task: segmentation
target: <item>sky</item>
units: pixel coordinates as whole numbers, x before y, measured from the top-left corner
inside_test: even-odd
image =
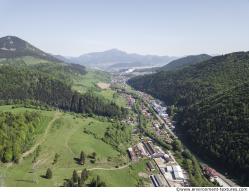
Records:
[[[130,53],[151,54],[175,56],[180,56],[204,53],[211,54],[223,54],[238,51],[249,51],[249,0],[44,0],[40,1],[28,0],[0,0],[0,37],[11,35],[17,36],[29,42],[35,46],[47,52],[54,54],[60,54],[66,56],[77,56],[86,53],[106,50],[116,48]]]

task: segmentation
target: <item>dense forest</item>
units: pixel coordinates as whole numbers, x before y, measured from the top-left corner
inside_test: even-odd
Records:
[[[151,75],[142,76],[131,79],[128,83],[135,88],[149,93],[158,98],[163,100],[169,106],[174,106],[178,109],[178,113],[176,117],[178,123],[177,128],[193,145],[202,155],[203,158],[207,157],[219,164],[239,179],[242,185],[249,185],[249,180],[248,169],[249,165],[248,152],[249,143],[248,110],[249,101],[248,88],[249,76],[249,52],[238,52],[225,55],[214,57],[206,61],[175,71],[164,71]]]
[[[27,112],[19,114],[15,114],[8,112],[3,112],[1,113],[0,114],[0,161],[6,162],[13,161],[18,162],[19,159],[21,154],[25,151],[33,144],[35,136],[41,131],[38,127],[40,121],[40,117],[39,113],[35,112]]]
[[[17,101],[18,100],[33,100],[58,108],[68,111],[71,111],[81,113],[92,113],[94,114],[112,117],[119,117],[123,116],[127,114],[127,110],[121,108],[115,104],[107,101],[103,98],[94,95],[90,93],[83,95],[71,90],[71,87],[67,83],[42,72],[25,67],[17,67],[8,65],[0,66],[0,100],[8,101],[8,103]]]
[[[199,55],[194,55],[188,56],[178,59],[175,60],[162,67],[159,69],[157,70],[174,70],[181,69],[187,66],[197,64],[212,58],[210,55],[205,54],[201,54]]]
[[[218,56],[198,64],[192,65],[181,70],[173,71],[162,71],[155,74],[135,77],[127,82],[135,88],[149,93],[163,100],[167,105],[186,106],[190,105],[202,99],[211,95],[238,85],[243,82],[249,80],[249,52],[238,52],[236,53],[229,54],[222,56]]]
[[[245,84],[205,100],[197,104],[185,109],[180,117],[178,128],[190,137],[193,144],[200,147],[198,152],[204,155],[218,163],[223,165],[239,178],[242,183],[249,185],[249,111],[249,83],[245,83]]]

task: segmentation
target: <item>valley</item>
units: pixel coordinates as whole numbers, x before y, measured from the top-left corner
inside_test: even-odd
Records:
[[[0,64],[0,87],[2,91],[0,95],[0,111],[1,115],[0,124],[0,174],[0,186],[58,186],[71,187],[136,186],[159,187],[186,187],[190,186],[199,187],[233,187],[246,182],[246,178],[235,183],[225,174],[218,173],[202,156],[216,159],[221,151],[219,145],[223,145],[223,141],[229,143],[225,148],[228,152],[233,143],[226,140],[232,134],[221,125],[222,130],[214,133],[221,133],[225,130],[224,140],[217,138],[220,142],[213,146],[207,145],[204,135],[209,135],[209,126],[216,125],[211,121],[215,112],[218,118],[229,118],[224,121],[229,129],[230,116],[236,121],[233,114],[247,115],[247,97],[243,95],[247,89],[247,83],[241,83],[247,78],[236,74],[246,74],[247,70],[241,68],[248,59],[248,53],[233,53],[229,55],[213,57],[206,55],[189,56],[170,62],[167,66],[137,71],[132,68],[109,72],[85,67],[81,65],[62,61],[35,48],[29,49],[31,45],[22,40],[15,37],[4,37],[0,42],[13,40],[13,44],[20,44],[17,56],[9,56],[8,50],[4,50]],[[239,148],[243,148],[241,133],[237,132],[234,137],[240,138],[236,144]],[[200,147],[192,148],[189,143],[195,144],[196,140],[198,145],[207,147],[199,153]],[[245,165],[232,154],[228,153],[241,166]],[[237,105],[243,106],[244,111],[239,111],[241,107],[233,109]],[[202,119],[209,122],[205,124],[198,123]],[[226,115],[220,117],[220,109]],[[208,106],[210,102],[214,103],[213,108]],[[240,123],[246,123],[246,119],[241,119]],[[226,110],[233,110],[230,115]],[[232,70],[225,67],[231,65]],[[241,132],[245,131],[242,126]],[[222,72],[227,71],[228,75]],[[233,164],[229,159],[228,163]],[[186,143],[186,139],[191,139]],[[217,159],[217,168],[219,163]]]

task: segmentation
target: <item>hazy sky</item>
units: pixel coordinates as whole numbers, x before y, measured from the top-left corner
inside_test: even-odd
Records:
[[[86,52],[100,51],[113,48],[117,48],[129,52],[133,52],[145,54],[153,54],[177,56],[202,53],[217,54],[226,53],[236,51],[249,51],[249,0],[36,0],[0,0],[0,36],[13,35],[20,37],[47,52],[69,56],[76,56]]]

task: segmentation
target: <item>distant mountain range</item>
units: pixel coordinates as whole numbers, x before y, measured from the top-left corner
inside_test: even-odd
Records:
[[[176,57],[166,56],[148,55],[132,54],[121,51],[117,49],[113,49],[101,52],[96,52],[80,55],[82,56],[76,57],[64,57],[60,55],[55,55],[58,59],[63,60],[66,62],[71,62],[81,64],[88,67],[94,68],[98,68],[106,70],[107,68],[108,70],[115,69],[120,69],[134,67],[145,67],[162,66],[166,64],[175,59],[176,59]]]
[[[60,60],[50,54],[46,53],[39,49],[35,47],[29,43],[17,37],[13,36],[8,36],[0,38],[0,58],[14,58],[26,56],[32,56],[37,58],[44,59],[49,61],[60,62]]]
[[[199,55],[192,55],[184,57],[174,60],[167,64],[161,67],[154,67],[148,68],[136,69],[136,72],[144,73],[148,73],[148,74],[157,72],[162,71],[169,71],[182,69],[191,65],[197,64],[210,59],[212,58],[212,56],[205,54],[201,54]]]

